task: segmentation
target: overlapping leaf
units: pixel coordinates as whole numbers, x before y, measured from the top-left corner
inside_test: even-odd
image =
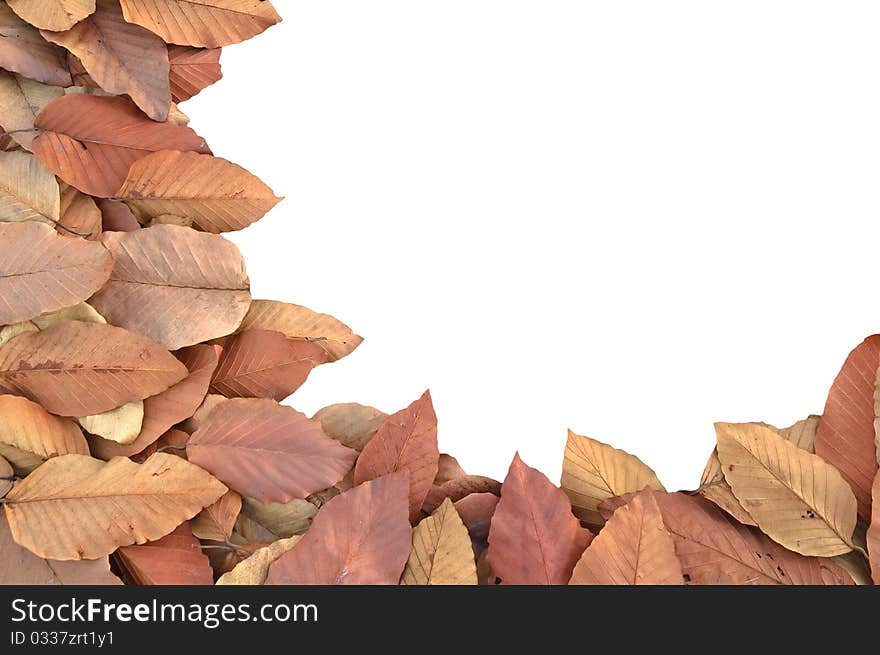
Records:
[[[0,455],[9,461],[15,471],[22,475],[28,473],[49,458],[69,454],[77,454],[88,455],[90,450],[76,422],[51,415],[39,405],[25,398],[11,395],[0,395]]]
[[[42,29],[58,31],[67,30],[83,19],[95,12],[96,6],[95,0],[6,0],[9,7],[23,19],[35,27]]]
[[[213,572],[207,556],[202,552],[200,544],[186,524],[182,524],[168,535],[142,545],[134,545],[121,547],[114,556],[120,566],[134,583],[140,585],[213,585]]]
[[[61,214],[59,186],[54,176],[30,153],[13,151],[0,153],[0,222],[40,221],[52,224],[59,223]],[[15,234],[4,234],[4,238],[15,238]]]
[[[170,87],[173,101],[178,103],[189,99],[222,78],[222,73],[220,63],[221,48],[213,48],[207,49],[173,45],[168,47],[168,52],[170,67]]]
[[[46,84],[58,86],[69,86],[73,83],[66,64],[66,50],[48,42],[42,37],[37,29],[17,16],[5,1],[0,6],[0,68]]]
[[[36,116],[48,103],[64,95],[64,88],[48,85],[0,69],[0,115],[3,127],[9,134],[13,141],[28,150],[36,134],[34,123]]]

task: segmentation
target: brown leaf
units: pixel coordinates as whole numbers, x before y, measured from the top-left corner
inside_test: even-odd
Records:
[[[880,504],[877,503],[880,498],[880,472],[878,472],[873,483],[872,488],[873,503],[872,504],[872,517],[867,533],[867,550],[870,562],[871,574],[874,584],[880,584]]]
[[[437,419],[432,402],[430,392],[426,391],[420,398],[401,411],[386,418],[373,437],[363,449],[355,467],[354,480],[355,485],[392,473],[404,470],[409,471],[410,491],[410,520],[414,523],[419,519],[421,507],[437,473],[439,454],[437,443]]]
[[[550,482],[542,473],[524,464],[517,453],[502,486],[501,499],[493,516],[489,537],[488,561],[495,575],[501,578],[503,584],[535,585],[560,585],[568,583],[575,565],[592,538],[592,533],[582,528],[573,513],[566,494]]]
[[[164,452],[187,460],[185,451],[190,435],[182,430],[174,429],[170,429],[142,451],[136,454],[131,456],[132,460],[138,463],[142,463],[148,459],[151,455],[157,452]]]
[[[183,378],[187,373],[186,367],[158,345],[146,338],[113,326],[75,321],[61,321],[40,332],[28,332],[13,339],[0,348],[0,385],[37,401],[50,412],[63,416],[83,416],[100,413],[134,400],[140,400],[163,391]]]
[[[601,517],[598,512],[598,503],[602,500],[630,492],[639,492],[647,486],[660,491],[664,490],[655,473],[635,456],[588,437],[578,435],[569,430],[563,465],[561,485],[570,498],[576,515],[583,520],[594,525],[601,525]]]
[[[187,368],[188,374],[184,379],[160,393],[144,400],[144,418],[140,432],[132,443],[125,445],[99,438],[89,438],[92,454],[98,458],[108,460],[116,456],[129,456],[139,453],[157,440],[173,426],[190,417],[195,412],[205,396],[212,373],[218,362],[219,346],[196,345],[179,351],[176,356]]]
[[[23,151],[0,152],[0,222],[13,222],[38,221],[56,225],[60,218],[60,199],[59,186],[54,176],[31,154]]]
[[[677,557],[673,538],[664,525],[661,513],[650,489],[637,494],[625,505],[617,510],[583,554],[575,566],[569,584],[586,585],[680,585],[684,583],[681,566]]]
[[[867,520],[871,515],[871,491],[873,480],[878,469],[874,427],[874,397],[880,357],[880,335],[873,335],[866,339],[850,353],[831,387],[815,438],[815,452],[839,471],[851,486],[858,502],[858,515]]]
[[[71,561],[63,561],[44,559],[34,554],[14,541],[4,514],[0,513],[0,586],[19,585],[121,585],[122,581],[110,571],[109,561],[107,556],[93,560]]]
[[[105,324],[106,322],[92,307],[84,301],[57,311],[42,314],[29,320],[5,326],[0,329],[0,347],[11,339],[25,332],[33,332],[44,330],[60,321],[69,320]]]
[[[117,195],[125,201],[142,223],[169,215],[176,224],[183,217],[194,227],[206,232],[219,233],[243,229],[260,218],[280,201],[266,184],[243,168],[221,158],[176,150],[164,150],[144,157],[133,164]]]
[[[169,78],[169,58],[165,43],[150,31],[125,21],[118,4],[111,0],[97,0],[97,9],[85,19],[65,31],[41,31],[42,35],[46,40],[66,48],[78,58],[89,75],[107,92],[121,95],[126,94],[154,121],[163,121],[167,119],[171,97]]]
[[[303,533],[308,529],[318,509],[313,503],[303,499],[295,498],[285,503],[262,503],[252,498],[245,498],[243,501],[242,512],[254,521],[279,537],[289,537]]]
[[[107,284],[89,301],[111,323],[144,335],[173,350],[226,335],[235,330],[248,310],[250,301],[249,282],[241,254],[234,244],[221,237],[175,226],[156,226],[132,232],[114,232],[103,235],[103,241],[117,257]],[[186,312],[186,320],[181,320],[181,312]]]
[[[6,0],[9,7],[24,20],[37,28],[56,31],[67,30],[94,12],[96,7],[95,0]]]
[[[468,532],[450,500],[446,499],[442,505],[429,517],[423,520],[413,529],[412,540],[412,551],[403,572],[401,580],[401,585],[477,585],[477,577],[475,561]]]
[[[199,543],[185,523],[169,534],[157,540],[141,545],[124,546],[113,556],[136,585],[213,585],[213,574],[209,560],[201,549]]]
[[[353,352],[363,340],[344,324],[328,314],[320,314],[302,306],[269,300],[254,300],[238,331],[253,329],[275,330],[283,333],[289,337],[310,339],[326,350],[330,361],[335,361]]]
[[[265,547],[258,549],[246,559],[241,561],[231,570],[221,576],[217,581],[216,585],[264,585],[270,565],[283,554],[288,551],[300,540],[302,536],[294,536],[289,538],[276,541]]]
[[[235,44],[253,37],[282,20],[268,0],[120,0],[127,21],[140,25],[156,33],[169,43],[211,48]]]
[[[267,399],[233,399],[217,406],[211,413],[206,423],[193,434],[187,445],[187,455],[190,461],[208,470],[241,494],[265,502],[286,502],[294,498],[301,498],[327,487],[340,480],[354,463],[357,453],[324,435],[319,426],[297,411]]]
[[[690,496],[680,493],[669,494],[655,493],[655,499],[660,507],[664,522],[676,544],[676,550],[686,581],[691,584],[755,584],[759,585],[794,584],[852,584],[851,577],[829,559],[802,556],[787,550],[756,530],[729,520],[717,507],[698,496]]]
[[[398,582],[411,550],[411,530],[407,515],[409,481],[406,471],[381,477],[358,486],[330,500],[316,516],[310,529],[295,546],[270,565],[266,583],[290,585],[337,584],[353,585],[374,584],[394,585]]]
[[[4,498],[14,485],[15,475],[14,470],[10,462],[2,456],[0,456],[0,498]],[[2,445],[0,445],[0,449],[2,449]]]
[[[93,198],[82,193],[73,187],[62,183],[60,199],[60,224],[57,232],[63,236],[72,236],[79,235],[96,241],[100,237],[102,230],[102,215]]]
[[[189,99],[222,78],[222,73],[220,63],[221,48],[202,49],[183,46],[172,45],[167,48],[170,64],[170,82],[172,99],[178,103]]]
[[[104,198],[95,199],[102,214],[102,226],[104,231],[111,231],[128,232],[141,229],[140,224],[125,203]]]
[[[193,534],[200,539],[223,541],[231,536],[236,520],[242,508],[242,498],[237,492],[229,490],[214,503],[201,511],[197,516],[190,520],[190,528]]]
[[[74,94],[53,100],[38,115],[34,124],[43,131],[32,143],[33,152],[49,170],[66,182],[89,195],[106,198],[115,198],[132,164],[152,152],[170,148],[188,151],[209,152],[204,140],[188,127],[152,121],[138,109],[134,103],[124,98]]]
[[[472,494],[483,493],[490,493],[497,496],[501,496],[501,483],[491,478],[477,475],[466,475],[446,482],[441,485],[431,487],[427,495],[422,509],[430,514],[447,498],[456,502]]]
[[[370,440],[387,417],[386,414],[375,408],[354,403],[343,403],[328,406],[318,411],[311,419],[320,423],[325,434],[337,440],[347,447],[360,451]]]
[[[46,84],[58,86],[70,86],[72,82],[66,63],[66,54],[65,50],[44,40],[37,29],[17,16],[6,2],[0,4],[0,68]]]
[[[9,137],[28,151],[36,133],[34,126],[35,117],[49,102],[64,95],[64,88],[48,85],[5,71],[0,71],[0,114],[4,129],[11,133]]]
[[[263,330],[248,330],[221,340],[223,352],[211,383],[211,391],[229,397],[250,397],[282,400],[291,394],[303,384],[314,367],[327,361],[326,352],[317,345],[305,339],[291,339],[278,332]]]
[[[181,428],[185,431],[191,434],[195,432],[205,424],[210,414],[216,406],[227,401],[225,397],[218,394],[214,394],[208,393],[193,415],[181,424]]]
[[[461,466],[455,457],[441,452],[439,459],[437,475],[433,481],[434,485],[441,485],[451,480],[466,476],[467,474]]]
[[[481,544],[484,548],[487,544],[491,523],[500,498],[493,493],[473,493],[453,503],[468,531],[473,542]]]
[[[107,555],[122,546],[154,540],[171,532],[175,527],[218,499],[227,489],[218,481],[197,467],[177,457],[157,452],[141,466],[122,457],[105,462],[81,455],[65,455],[53,458],[39,467],[9,493],[4,504],[8,521],[15,541],[42,557],[61,560],[94,559]]]

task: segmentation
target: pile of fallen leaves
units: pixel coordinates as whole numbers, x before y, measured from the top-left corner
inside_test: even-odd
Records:
[[[0,3],[0,466],[0,583],[9,584],[826,584],[869,583],[880,578],[880,510],[870,511],[877,494],[880,336],[871,337],[853,351],[831,389],[824,413],[781,430],[762,423],[717,424],[717,443],[697,491],[667,493],[652,470],[632,455],[572,432],[565,450],[561,488],[515,457],[504,483],[464,472],[453,457],[439,453],[436,417],[429,392],[392,416],[359,404],[331,405],[310,418],[279,402],[304,383],[312,368],[349,355],[362,340],[340,321],[297,305],[251,298],[242,254],[219,233],[241,229],[262,217],[280,199],[248,171],[213,154],[176,105],[220,79],[219,48],[253,37],[280,19],[270,3],[257,0],[9,0]]]

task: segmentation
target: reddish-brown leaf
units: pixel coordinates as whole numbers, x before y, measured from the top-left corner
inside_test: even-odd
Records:
[[[202,551],[198,540],[194,537],[187,524],[183,523],[171,533],[157,540],[140,545],[125,546],[119,549],[114,557],[133,583],[139,585],[213,585],[213,572],[208,558]]]
[[[370,584],[394,585],[398,582],[411,550],[411,530],[408,518],[408,475],[405,471],[378,478],[360,485],[330,500],[317,514],[310,528],[298,543],[270,566],[266,583],[287,585]]]
[[[871,517],[871,491],[873,480],[878,469],[874,425],[875,412],[874,398],[878,368],[880,364],[880,335],[874,335],[867,338],[849,354],[831,388],[815,435],[815,452],[827,462],[837,468],[850,485],[857,499],[859,515],[866,520]]]
[[[219,405],[212,411],[204,425],[193,434],[187,445],[187,456],[191,462],[205,469],[243,495],[255,498],[262,502],[286,502],[294,498],[302,498],[328,487],[339,481],[354,464],[357,453],[325,435],[318,424],[297,411],[267,399],[233,399]]]
[[[210,152],[204,140],[187,126],[154,122],[141,112],[132,101],[119,97],[106,97],[83,94],[72,94],[54,100],[45,107],[36,118],[35,125],[44,131],[33,141],[32,148],[34,153],[48,169],[69,184],[90,195],[105,198],[115,197],[134,162],[152,152],[168,149],[205,153]]]
[[[190,528],[195,536],[200,539],[211,540],[222,542],[228,539],[231,535],[237,519],[242,508],[242,498],[237,492],[230,490],[214,503],[203,509],[197,516],[190,520]]]
[[[116,0],[97,0],[96,11],[66,31],[41,31],[42,36],[49,41],[65,48],[76,56],[90,76],[108,93],[121,95],[126,94],[154,121],[165,121],[168,115],[171,98],[169,79],[169,60],[167,48],[163,41],[150,31],[125,21]]]
[[[433,482],[436,485],[441,485],[451,480],[466,476],[467,474],[461,466],[455,457],[441,452],[439,457],[438,466],[438,471]]]
[[[279,332],[264,330],[248,330],[218,341],[223,347],[223,352],[211,383],[211,391],[229,397],[250,397],[283,400],[303,384],[314,367],[327,361],[327,354],[320,346],[305,339],[292,339]]]
[[[410,489],[410,520],[415,523],[419,518],[421,508],[438,470],[439,451],[437,443],[437,419],[431,400],[430,392],[426,391],[420,398],[403,410],[386,418],[375,435],[363,449],[356,465],[354,479],[356,485],[381,476],[403,470],[409,471]]]
[[[138,463],[142,463],[148,459],[151,455],[157,452],[163,452],[186,459],[186,446],[191,435],[179,429],[171,429],[162,435],[153,443],[148,446],[142,451],[130,457],[132,460]]]
[[[456,510],[467,528],[472,541],[485,545],[488,541],[491,522],[500,499],[499,497],[491,493],[473,493],[459,500],[454,503]]]
[[[141,228],[140,224],[125,203],[100,197],[96,201],[101,212],[103,231],[110,231],[130,232]]]
[[[170,65],[170,80],[172,100],[179,103],[189,99],[222,78],[220,62],[221,48],[202,49],[185,46],[170,45],[168,49]]]
[[[0,6],[0,68],[20,74],[25,77],[47,84],[57,86],[69,86],[73,83],[66,65],[66,53],[64,49],[47,42],[40,34],[38,30],[18,17],[4,1]]]
[[[29,397],[54,414],[75,417],[99,414],[135,400],[142,400],[163,391],[187,376],[186,367],[156,343],[144,337],[114,326],[76,321],[60,321],[41,331],[24,333],[0,347],[0,386]]]
[[[165,391],[144,400],[144,416],[141,431],[133,442],[125,445],[97,437],[89,437],[90,446],[94,456],[106,460],[116,456],[130,456],[141,452],[165,433],[173,426],[191,417],[205,398],[212,373],[217,365],[220,351],[220,346],[196,345],[178,351],[175,355],[186,367],[189,373],[185,378]]]
[[[495,575],[505,584],[536,585],[560,585],[568,583],[575,565],[592,538],[592,534],[581,526],[572,512],[568,497],[562,490],[551,483],[542,473],[526,465],[516,454],[502,486],[501,497],[492,520],[489,536],[488,561]]]
[[[489,493],[497,496],[501,495],[501,483],[491,478],[477,475],[466,475],[446,482],[441,485],[432,486],[427,495],[422,510],[431,514],[442,503],[445,498],[450,498],[454,503],[472,494],[483,493]]]

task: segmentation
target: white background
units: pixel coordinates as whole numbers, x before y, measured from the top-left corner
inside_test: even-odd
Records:
[[[217,154],[248,167],[287,199],[259,223],[231,237],[246,255],[254,296],[296,302],[343,319],[367,339],[351,357],[317,370],[289,402],[309,414],[326,404],[352,400],[395,412],[431,388],[440,421],[441,450],[455,453],[468,471],[503,477],[514,451],[557,480],[567,427],[639,454],[671,489],[695,487],[714,440],[714,420],[764,420],[783,426],[823,407],[826,392],[848,351],[880,325],[877,285],[880,142],[880,6],[875,2],[538,1],[278,0],[285,21],[252,41],[223,52],[224,80],[182,107]]]

